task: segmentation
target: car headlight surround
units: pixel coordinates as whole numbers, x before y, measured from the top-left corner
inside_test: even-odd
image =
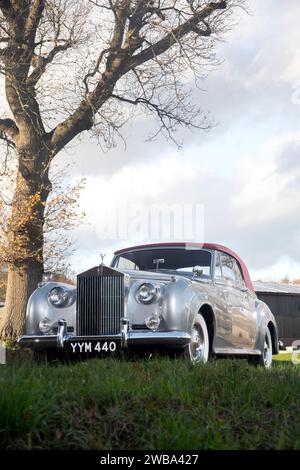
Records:
[[[39,325],[39,329],[41,332],[41,333],[45,334],[49,333],[52,329],[52,323],[50,319],[46,317],[44,317],[44,318],[40,320]]]
[[[148,282],[141,284],[137,290],[136,295],[136,299],[141,303],[145,304],[149,304],[153,302],[157,297],[159,292],[159,287],[149,282]]]
[[[64,307],[69,302],[70,298],[70,293],[65,289],[62,287],[58,286],[53,288],[48,292],[48,299],[51,305],[55,307]]]

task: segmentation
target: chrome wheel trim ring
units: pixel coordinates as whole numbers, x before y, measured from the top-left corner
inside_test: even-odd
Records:
[[[191,342],[189,346],[191,359],[194,362],[204,362],[205,356],[205,340],[204,335],[202,329],[200,325],[193,326],[193,327],[191,335]]]

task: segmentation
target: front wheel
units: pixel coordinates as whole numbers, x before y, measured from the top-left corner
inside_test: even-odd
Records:
[[[263,367],[267,369],[271,368],[272,364],[272,353],[273,355],[272,339],[270,331],[268,327],[267,328],[266,333],[265,335],[263,349],[262,353],[258,356],[255,356],[251,358],[251,362],[255,365],[263,366]]]
[[[179,356],[184,357],[194,364],[199,363],[206,363],[208,359],[209,355],[209,339],[207,327],[204,318],[199,314],[196,319],[192,329],[191,336],[191,340],[189,344],[180,352],[175,355]]]

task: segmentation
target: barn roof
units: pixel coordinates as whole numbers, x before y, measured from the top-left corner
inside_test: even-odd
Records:
[[[254,283],[253,281],[254,289],[257,293],[263,293],[292,294],[296,294],[300,295],[300,285],[290,284],[271,282],[255,281]]]

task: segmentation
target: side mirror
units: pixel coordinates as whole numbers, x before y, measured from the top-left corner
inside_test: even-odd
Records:
[[[164,263],[165,261],[166,260],[162,258],[160,259],[153,259],[153,264],[156,264],[156,268],[157,270],[159,269],[159,265]]]
[[[203,275],[203,269],[199,266],[194,266],[193,268],[193,272],[192,270],[194,277],[199,277]]]

